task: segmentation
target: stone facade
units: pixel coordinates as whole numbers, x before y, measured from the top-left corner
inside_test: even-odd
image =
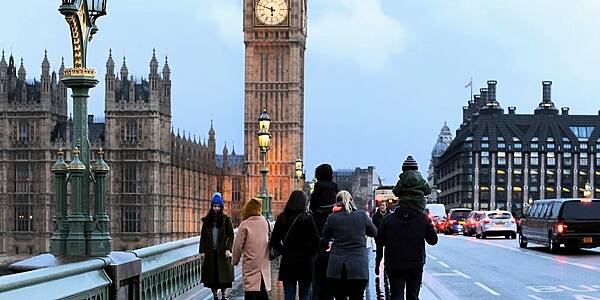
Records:
[[[232,153],[225,146],[221,154],[217,154],[215,131],[211,123],[207,141],[201,142],[195,137],[173,132],[171,125],[171,91],[170,68],[166,60],[160,72],[158,62],[154,53],[150,61],[150,71],[147,79],[130,77],[124,58],[119,74],[115,74],[115,66],[111,52],[106,64],[105,87],[105,119],[88,118],[91,149],[105,148],[107,162],[111,168],[108,178],[108,207],[111,220],[111,231],[114,250],[133,249],[198,235],[201,228],[201,219],[208,211],[212,192],[221,191],[226,201],[225,211],[237,221],[246,195],[245,188],[246,177],[243,156]],[[7,65],[3,55],[0,63],[0,176],[0,254],[35,254],[48,250],[54,201],[53,180],[50,168],[59,148],[72,149],[72,120],[67,117],[67,92],[60,79],[64,66],[56,73],[49,74],[49,61],[44,57],[41,80],[26,81],[23,64],[17,73],[12,55]],[[70,151],[66,151],[66,160],[70,160]]]
[[[360,209],[364,209],[368,211],[371,206],[371,201],[374,195],[374,187],[373,183],[375,175],[375,166],[369,166],[365,169],[363,169],[358,167],[353,170],[349,169],[340,169],[334,171],[334,181],[337,183],[340,190],[346,190],[350,192],[356,204]]]
[[[306,38],[306,0],[289,0],[287,14],[279,25],[264,25],[256,16],[256,0],[244,0],[244,12],[243,21],[245,48],[245,88],[244,121],[244,151],[248,174],[248,191],[256,195],[261,189],[261,177],[259,172],[261,167],[261,157],[257,141],[258,117],[263,108],[266,108],[272,120],[271,127],[272,142],[268,156],[269,175],[268,180],[268,191],[273,197],[273,207],[274,215],[281,211],[295,185],[293,160],[303,156],[304,122],[304,58]]]
[[[432,152],[427,174],[427,179],[428,183],[432,190],[431,194],[427,198],[427,203],[437,203],[438,189],[435,179],[435,164],[437,160],[447,149],[452,142],[453,137],[450,129],[445,122],[438,136],[437,141]]]

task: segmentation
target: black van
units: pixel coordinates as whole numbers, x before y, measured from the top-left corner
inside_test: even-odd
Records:
[[[519,232],[519,244],[521,248],[526,248],[529,242],[541,244],[548,246],[551,252],[556,252],[562,244],[567,248],[592,248],[600,246],[600,199],[558,199],[538,200],[534,201],[527,214]]]

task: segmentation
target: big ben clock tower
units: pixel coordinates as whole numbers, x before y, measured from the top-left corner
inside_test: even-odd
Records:
[[[306,38],[307,0],[244,0],[245,83],[244,124],[244,152],[248,175],[247,193],[251,195],[259,194],[261,190],[261,160],[257,137],[258,125],[258,117],[265,107],[271,119],[270,131],[272,136],[268,160],[269,171],[268,182],[268,192],[273,198],[273,212],[276,216],[281,211],[290,194],[295,189],[294,168],[294,160],[303,156],[304,104],[304,58]]]

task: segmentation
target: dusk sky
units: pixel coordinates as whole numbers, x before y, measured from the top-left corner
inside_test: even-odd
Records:
[[[541,80],[553,80],[552,98],[557,107],[570,106],[572,114],[598,114],[600,94],[600,1],[445,0],[434,1],[366,0],[308,0],[309,24],[306,56],[305,83],[305,143],[304,156],[308,179],[312,179],[315,165],[329,161],[335,169],[374,166],[386,184],[395,183],[403,160],[411,153],[425,172],[438,134],[445,120],[454,132],[462,120],[462,109],[471,94],[464,86],[472,76],[475,92],[490,78],[498,81],[497,97],[502,107],[517,106],[517,113],[531,113],[541,100]],[[92,114],[103,115],[105,65],[110,47],[118,70],[125,55],[130,74],[147,78],[152,49],[156,47],[161,69],[166,54],[172,71],[173,95],[172,115],[174,127],[202,138],[207,137],[211,119],[214,119],[219,152],[225,142],[239,154],[243,152],[243,106],[244,46],[242,34],[242,0],[171,0],[108,0],[108,15],[98,20],[99,32],[89,46],[88,66],[97,69],[101,84],[91,92],[89,109]],[[4,1],[0,13],[0,49],[24,60],[28,78],[40,78],[43,49],[47,49],[52,69],[57,70],[64,55],[67,68],[72,66],[68,25],[58,11],[60,1],[32,0],[25,3],[18,1]]]

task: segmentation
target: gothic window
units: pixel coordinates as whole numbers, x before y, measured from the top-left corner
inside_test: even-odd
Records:
[[[33,231],[33,209],[31,204],[17,204],[14,209],[15,215],[15,231],[25,232],[29,232]]]
[[[31,182],[31,172],[29,164],[18,163],[16,167],[16,172],[15,176],[16,180],[15,185],[15,191],[18,193],[28,193],[30,192]]]
[[[134,163],[125,163],[123,166],[123,193],[136,193],[137,191],[137,182],[138,174],[137,165]]]
[[[24,142],[29,141],[31,138],[31,127],[29,123],[27,122],[21,122],[19,125],[19,141]]]
[[[141,232],[141,217],[140,208],[135,205],[123,205],[121,208],[121,232]]]
[[[238,204],[241,200],[241,184],[239,179],[237,178],[233,178],[232,181],[232,201],[234,204]]]
[[[126,134],[125,139],[127,143],[136,143],[138,138],[138,133],[139,135],[137,123],[135,120],[129,120],[127,123],[126,130]]]

